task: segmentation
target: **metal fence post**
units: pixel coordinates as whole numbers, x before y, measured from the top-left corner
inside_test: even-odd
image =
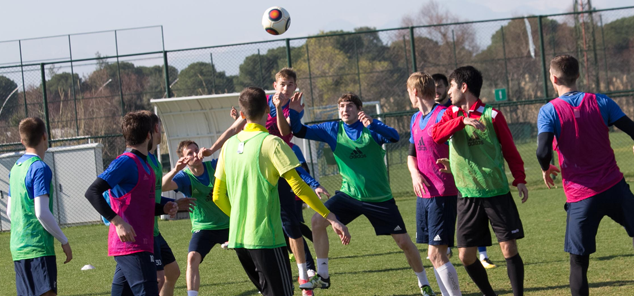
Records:
[[[258,56],[259,70],[259,83],[260,87],[264,88],[263,75],[262,63],[261,58],[260,49],[258,49],[257,52]]]
[[[117,71],[119,86],[120,97],[121,111],[121,116],[125,116],[125,107],[123,93],[122,86],[122,82],[120,70],[119,56],[118,47],[118,43],[117,32],[115,29],[114,33],[115,39],[115,43],[117,59],[116,58],[117,64]]]
[[[47,98],[46,81],[45,64],[41,62],[40,67],[41,77],[41,81],[43,100],[44,121],[45,123],[47,135],[49,141],[48,142],[49,147],[51,147],[51,137],[50,126],[48,110]]]
[[[414,31],[413,30],[414,28],[410,26],[409,28],[410,40],[411,55],[412,61],[412,72],[417,72],[416,52],[415,47]]]
[[[217,69],[216,71],[215,66],[213,60],[213,55],[214,54],[210,53],[210,59],[212,70],[212,84],[213,94],[216,94],[216,75]]]
[[[413,73],[409,71],[409,68],[407,54],[406,44],[405,35],[403,35],[402,38],[403,39],[404,53],[405,66],[408,74]]]
[[[542,21],[542,17],[544,16],[539,15],[538,17],[537,15],[538,27],[539,34],[540,50],[541,66],[542,70],[543,82],[544,97],[547,98],[549,97],[548,90],[548,78],[547,74],[545,57],[544,48],[543,32]]]
[[[452,35],[453,47],[454,63],[455,68],[457,68],[457,60],[456,47],[455,34],[453,28],[452,30]]]
[[[78,118],[77,103],[74,81],[74,72],[73,63],[72,52],[71,39],[71,35],[68,35],[69,49],[70,64],[71,72],[71,91],[73,98],[74,104],[75,118],[76,132],[76,136],[79,136]]]
[[[290,44],[290,39],[287,38],[285,41],[286,45],[287,64],[287,66],[290,68],[292,68],[291,49]]]
[[[20,59],[21,75],[23,92],[24,102],[25,117],[28,117],[28,109],[25,85],[24,76],[23,62],[21,46],[21,40],[18,40],[20,55]]]
[[[606,87],[607,91],[610,91],[610,86],[609,75],[608,71],[607,58],[604,34],[604,25],[602,20],[602,16],[601,14],[599,15],[601,27],[602,44],[603,50],[604,62],[606,77]]]
[[[165,88],[166,89],[165,96],[166,98],[170,98],[170,90],[171,92],[170,85],[169,71],[168,62],[167,51],[164,50],[163,53],[164,70]]]
[[[312,81],[312,76],[310,64],[309,47],[308,49],[309,41],[310,40],[306,40],[305,46],[306,52],[307,64],[308,74],[309,84],[311,99],[311,117],[313,121],[314,119],[314,105],[315,107],[314,101],[314,97]],[[310,150],[310,145],[309,148]]]
[[[589,16],[591,25],[592,42],[594,58],[595,74],[595,81],[596,85],[595,92],[600,93],[601,91],[599,72],[598,58],[597,54],[596,45],[596,40],[595,25],[592,10],[590,10]]]
[[[358,80],[359,94],[358,92],[359,97],[362,97],[362,91],[360,74],[359,59],[359,55],[357,47],[357,43],[356,38],[354,42],[354,47],[356,60],[357,76]]]
[[[501,33],[503,49],[503,54],[505,70],[505,77],[507,89],[507,94],[510,98],[510,87],[508,73],[507,59],[505,47],[505,38],[503,26],[501,26]]]

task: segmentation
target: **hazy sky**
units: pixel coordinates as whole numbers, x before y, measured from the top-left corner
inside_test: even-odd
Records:
[[[366,26],[381,28],[399,27],[404,15],[418,10],[426,1],[402,0],[380,1],[375,0],[357,1],[328,0],[314,1],[291,1],[287,0],[267,1],[192,1],[188,0],[174,1],[157,0],[67,1],[4,1],[2,18],[0,16],[0,40],[7,40],[155,25],[164,25],[165,49],[175,49],[274,39],[284,37],[299,37],[317,33],[321,30],[350,30],[355,27]],[[464,20],[477,20],[529,15],[557,13],[569,11],[573,0],[443,0],[441,5]],[[120,54],[143,50],[160,50],[160,30],[155,29],[140,33],[120,32]],[[288,10],[292,18],[292,23],[288,32],[280,37],[270,36],[261,28],[261,18],[265,9],[272,6],[282,6]],[[67,46],[67,39],[60,38],[39,42],[24,42],[23,51],[33,51],[30,56],[37,57],[43,49]],[[102,35],[73,37],[73,45],[98,48],[104,43],[114,43],[111,33]],[[593,5],[598,9],[632,5],[632,0],[593,0]],[[0,64],[14,60],[14,44],[0,43]],[[90,54],[94,56],[95,50],[91,48]],[[56,53],[48,52],[47,57]]]

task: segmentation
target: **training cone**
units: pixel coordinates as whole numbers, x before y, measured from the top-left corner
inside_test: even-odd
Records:
[[[90,270],[95,269],[95,267],[89,264],[84,266],[80,269],[83,270]]]

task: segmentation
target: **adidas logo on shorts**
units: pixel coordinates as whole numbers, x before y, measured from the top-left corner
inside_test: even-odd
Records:
[[[433,240],[436,241],[442,241],[441,237],[438,235],[436,235]]]
[[[394,230],[395,231],[400,231],[403,229],[398,225],[397,225]]]
[[[365,158],[367,157],[357,146],[352,152],[349,157],[351,159]]]

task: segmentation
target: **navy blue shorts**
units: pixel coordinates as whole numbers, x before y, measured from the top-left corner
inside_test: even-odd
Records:
[[[164,270],[164,266],[175,262],[175,258],[171,249],[160,233],[158,234],[160,235],[154,236],[154,258],[156,265],[157,271],[161,271]]]
[[[278,191],[279,195],[280,203],[282,226],[285,233],[289,238],[294,239],[298,239],[302,237],[300,225],[301,223],[300,214],[299,217],[296,208],[296,204],[295,195],[292,190],[289,184],[282,178],[280,178],[278,184]]]
[[[336,194],[324,203],[327,208],[334,214],[340,222],[346,225],[361,215],[364,215],[370,222],[374,228],[376,235],[386,235],[407,233],[405,225],[394,199],[382,202],[365,202],[357,200],[338,190]]]
[[[229,229],[222,229],[220,230],[201,230],[193,232],[192,235],[189,246],[189,252],[198,252],[201,256],[201,264],[205,257],[216,244],[222,244],[228,241],[229,235]]]
[[[430,198],[417,198],[416,221],[417,228],[416,233],[416,243],[423,243],[431,245],[446,245],[450,247],[454,247],[454,241],[457,210],[457,196],[442,196]]]
[[[624,179],[604,192],[583,200],[572,203],[566,203],[565,208],[567,212],[567,218],[564,250],[570,254],[579,255],[588,255],[596,252],[596,235],[601,219],[606,215],[624,227],[627,233],[630,237],[634,237],[634,196],[631,191],[629,186]]]
[[[139,252],[134,254],[119,256],[114,256],[116,263],[115,273],[113,278],[111,295],[134,295],[136,296],[159,295],[156,268],[153,254],[149,252]]]
[[[298,218],[301,223],[305,223],[305,221],[303,215],[303,209],[304,202],[301,200],[295,199],[295,211]]]
[[[52,290],[53,292],[57,293],[57,277],[56,256],[45,256],[36,258],[14,261],[14,267],[16,275],[16,288],[18,296],[38,296]]]

